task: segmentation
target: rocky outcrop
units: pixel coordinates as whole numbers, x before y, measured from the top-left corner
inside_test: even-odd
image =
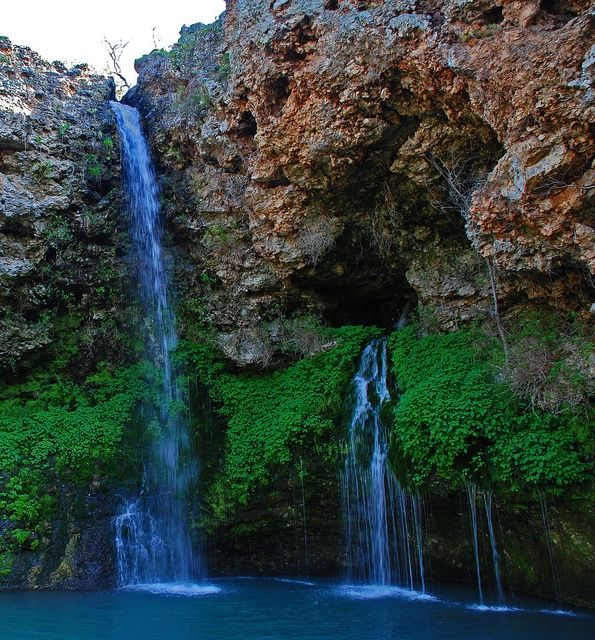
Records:
[[[83,489],[79,487],[62,487],[57,518],[53,524],[50,539],[34,551],[24,551],[9,557],[12,564],[10,573],[0,577],[0,588],[4,590],[43,589],[94,590],[114,587],[116,580],[113,516],[116,509],[115,494],[110,495],[99,482],[94,482],[91,487]]]
[[[255,326],[266,323],[271,309],[285,313],[303,309],[324,313],[330,321],[372,321],[389,324],[407,299],[435,309],[444,328],[490,312],[489,261],[504,311],[533,300],[586,312],[593,268],[593,140],[587,124],[593,119],[593,14],[588,2],[438,1],[362,2],[310,0],[232,0],[220,24],[186,28],[170,52],[156,51],[137,62],[140,82],[128,99],[142,109],[163,174],[174,242],[185,248],[189,263],[201,266],[197,272],[184,274],[187,288],[206,301],[201,313],[217,325],[229,355],[244,365],[259,360]]]
[[[126,244],[120,236],[120,185],[117,135],[109,103],[114,91],[112,81],[92,74],[84,64],[68,70],[62,63],[47,63],[28,48],[11,45],[7,38],[0,38],[0,369],[7,371],[23,370],[39,357],[47,363],[49,353],[58,356],[76,335],[81,344],[80,363],[83,370],[100,354],[104,356],[114,349],[117,324],[124,312],[120,303],[127,287],[121,257]]]

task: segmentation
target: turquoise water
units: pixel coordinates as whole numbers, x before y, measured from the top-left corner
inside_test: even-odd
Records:
[[[582,614],[572,616],[540,612],[548,603],[530,600],[516,602],[517,611],[481,611],[468,608],[473,598],[472,591],[449,588],[437,589],[435,600],[395,588],[343,587],[329,582],[311,581],[295,582],[277,579],[231,579],[212,581],[209,589],[177,589],[178,595],[122,591],[83,593],[50,592],[0,593],[0,640],[351,640],[588,640],[595,637],[593,616]]]

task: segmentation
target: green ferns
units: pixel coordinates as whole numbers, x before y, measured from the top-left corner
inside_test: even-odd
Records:
[[[204,343],[187,343],[182,347],[184,358],[202,382],[209,385],[211,397],[219,404],[218,412],[225,417],[227,424],[227,440],[221,469],[210,496],[211,506],[216,509],[215,503],[234,501],[246,502],[251,493],[271,480],[277,470],[297,461],[303,448],[332,463],[338,458],[337,443],[337,427],[342,435],[343,425],[341,421],[347,391],[361,350],[366,342],[379,333],[379,329],[356,326],[346,326],[339,329],[324,330],[332,347],[316,355],[302,359],[281,370],[263,374],[227,374],[211,355]]]
[[[495,363],[503,359],[499,347],[474,332],[465,330],[419,337],[415,326],[410,326],[392,335],[389,341],[396,381],[402,395],[394,409],[393,447],[396,451],[395,465],[404,480],[418,486],[432,483],[458,486],[471,479],[482,484],[498,484],[514,492],[528,485],[556,489],[584,481],[588,476],[590,466],[585,450],[590,430],[570,410],[557,415],[525,406],[497,376]]]

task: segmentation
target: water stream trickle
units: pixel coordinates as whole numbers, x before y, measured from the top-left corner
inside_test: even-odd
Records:
[[[467,494],[470,517],[471,523],[473,547],[477,581],[478,592],[480,605],[484,604],[479,553],[478,534],[477,500],[477,487],[473,484],[469,484],[467,487]]]
[[[504,604],[504,595],[502,583],[500,564],[500,555],[498,551],[495,533],[493,523],[493,510],[492,506],[493,501],[491,492],[487,491],[484,494],[484,500],[487,523],[490,544],[492,555],[494,574],[498,603],[499,604]]]
[[[167,272],[163,247],[158,186],[147,142],[142,131],[139,112],[135,109],[118,103],[112,103],[121,137],[123,184],[131,242],[131,257],[135,267],[139,293],[145,313],[144,326],[146,356],[157,366],[162,380],[157,410],[146,408],[144,417],[151,442],[146,458],[142,492],[125,504],[115,520],[118,586],[160,583],[184,583],[200,577],[203,573],[200,560],[193,552],[187,521],[188,494],[196,481],[197,471],[192,453],[187,424],[180,414],[183,396],[173,369],[171,356],[177,342],[173,312],[169,299]]]
[[[555,560],[554,547],[552,538],[549,518],[547,501],[546,496],[543,491],[539,491],[539,499],[546,543],[552,578],[552,585],[555,598],[558,605],[561,603],[560,592],[560,582]]]
[[[348,580],[373,585],[396,585],[410,589],[425,588],[423,561],[421,496],[411,495],[400,486],[388,462],[389,445],[386,428],[382,420],[382,410],[391,399],[388,385],[387,344],[385,339],[373,340],[363,351],[358,370],[352,382],[352,411],[348,434],[347,449],[342,478],[345,531],[349,570]]]

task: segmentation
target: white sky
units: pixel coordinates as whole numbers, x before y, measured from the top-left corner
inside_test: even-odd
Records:
[[[119,40],[130,41],[121,58],[122,70],[132,86],[137,80],[133,67],[134,59],[153,50],[153,27],[157,27],[155,33],[158,47],[167,48],[177,40],[181,26],[198,22],[209,23],[215,20],[225,8],[225,0],[0,0],[0,35],[6,36],[15,44],[28,46],[50,61],[60,60],[69,65],[85,62],[103,72],[107,65],[108,57],[102,42],[105,35],[112,43]]]

